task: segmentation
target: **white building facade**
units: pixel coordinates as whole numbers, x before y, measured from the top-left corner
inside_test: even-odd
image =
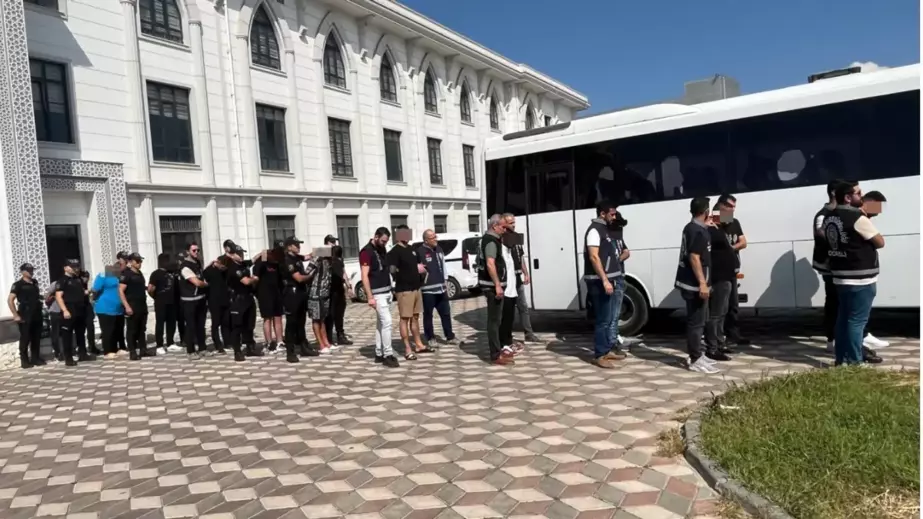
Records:
[[[481,147],[488,136],[568,121],[588,104],[586,98],[563,84],[489,50],[393,1],[381,0],[0,0],[4,33],[0,70],[3,181],[0,217],[2,278],[14,280],[19,263],[32,262],[42,283],[58,275],[64,260],[77,255],[91,272],[98,272],[121,250],[136,250],[148,259],[145,271],[154,269],[158,252],[178,253],[191,239],[200,243],[207,258],[219,255],[222,241],[232,239],[254,253],[291,234],[317,246],[328,233],[339,237],[348,257],[355,255],[377,227],[407,223],[418,236],[426,227],[447,233],[480,229]]]

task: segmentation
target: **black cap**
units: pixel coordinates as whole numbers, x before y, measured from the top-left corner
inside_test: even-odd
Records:
[[[300,240],[294,236],[289,236],[291,237],[286,238],[284,242],[284,246],[287,247],[291,245],[300,245],[305,242]]]
[[[284,248],[285,246],[285,242],[282,240],[278,240],[274,242],[274,248]]]
[[[338,242],[338,238],[332,235],[328,234],[324,239],[324,243],[325,245],[330,244],[335,244]]]
[[[143,261],[144,259],[140,254],[136,252],[133,252],[128,255],[126,259],[130,261]]]
[[[236,247],[236,243],[232,240],[228,239],[223,242],[223,248],[230,249],[234,249],[232,248]]]
[[[230,247],[229,248],[229,253],[231,253],[241,255],[245,253],[247,251],[240,246],[232,243]]]
[[[25,263],[20,266],[19,271],[21,272],[26,271],[32,273],[34,270],[34,266],[29,263]]]
[[[80,260],[75,258],[73,258],[65,260],[65,266],[69,266],[73,268],[79,268],[80,266]]]
[[[116,256],[117,261],[118,260],[127,260],[128,257],[130,253],[125,251],[119,251]]]

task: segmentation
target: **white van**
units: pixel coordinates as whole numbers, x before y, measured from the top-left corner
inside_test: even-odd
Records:
[[[445,256],[448,279],[448,294],[450,299],[455,299],[461,295],[463,290],[470,291],[477,288],[477,273],[475,267],[477,248],[481,235],[477,233],[448,233],[439,235],[438,244]],[[366,302],[366,296],[361,287],[361,271],[357,261],[346,261],[346,270],[353,286],[356,300]],[[414,250],[422,245],[422,241],[411,243]]]

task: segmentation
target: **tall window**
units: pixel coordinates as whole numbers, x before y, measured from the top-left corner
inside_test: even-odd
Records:
[[[443,180],[441,160],[441,140],[432,138],[427,138],[427,144],[429,164],[429,168],[431,184],[439,185],[443,185]]]
[[[463,145],[463,157],[465,180],[465,185],[468,187],[476,187],[475,172],[474,151],[474,147],[469,145]]]
[[[463,81],[460,96],[460,115],[462,121],[470,123],[472,120],[471,114],[470,99],[470,94],[467,85],[468,84]]]
[[[188,90],[182,88],[151,82],[147,82],[147,95],[153,160],[158,161],[184,163],[193,163],[194,159]]]
[[[350,122],[332,118],[328,118],[328,123],[329,141],[332,165],[332,172],[333,176],[346,177],[353,177],[353,171],[351,155],[350,132]]]
[[[392,233],[396,231],[397,227],[404,226],[408,225],[408,217],[405,215],[391,215],[390,220],[391,227]]]
[[[271,215],[267,217],[268,248],[274,247],[276,242],[283,241],[287,238],[295,235],[295,216],[291,215]]]
[[[425,111],[435,114],[438,114],[438,105],[436,91],[436,84],[434,76],[431,69],[428,69],[425,75],[424,84],[424,105]]]
[[[544,126],[547,126],[545,127],[552,125],[552,117],[547,115],[545,115],[544,118]]]
[[[490,106],[490,115],[489,113],[490,121],[490,126],[492,130],[499,130],[499,109],[495,98],[491,95]]]
[[[183,39],[182,27],[180,14],[175,0],[140,0],[138,6],[142,33],[158,38],[182,43]]]
[[[397,102],[397,89],[394,72],[394,68],[388,53],[385,53],[382,58],[380,69],[380,76],[379,80],[380,84],[380,91],[381,99],[386,101]]]
[[[66,71],[65,65],[34,59],[30,59],[31,82],[34,116],[36,128],[36,137],[38,141],[67,143],[73,143],[73,137],[71,128],[69,100]]]
[[[480,225],[479,224],[479,215],[468,215],[468,224],[469,232],[479,232]]]
[[[325,43],[323,63],[324,67],[324,79],[326,84],[344,89],[347,88],[345,67],[339,43],[334,32],[331,32],[326,39]]]
[[[159,220],[160,226],[161,248],[163,253],[170,254],[174,259],[179,254],[185,251],[188,244],[195,242],[201,246],[202,242],[201,227],[201,217],[197,216],[160,216]]]
[[[256,104],[257,127],[260,151],[261,166],[262,170],[283,171],[289,171],[288,163],[285,124],[285,110],[271,106]]]
[[[525,129],[530,130],[535,128],[535,119],[534,110],[530,102],[527,106],[525,117]]]
[[[359,242],[358,225],[358,216],[336,216],[337,234],[343,249],[343,254],[344,258],[353,258],[358,257],[360,248]]]
[[[276,37],[273,26],[265,7],[261,5],[257,10],[252,23],[250,35],[251,59],[253,64],[263,66],[274,69],[281,70],[281,66],[278,43]]]
[[[434,215],[434,226],[433,230],[438,234],[447,233],[447,215]]]
[[[401,132],[386,129],[383,130],[384,136],[385,159],[386,165],[386,177],[388,181],[402,181],[402,166],[400,140]]]

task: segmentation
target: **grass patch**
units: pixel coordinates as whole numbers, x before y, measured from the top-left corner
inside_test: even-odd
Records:
[[[669,458],[675,457],[683,454],[685,448],[683,439],[678,428],[671,428],[661,432],[658,436],[657,448],[655,455],[660,457]]]
[[[721,466],[750,489],[778,504],[795,517],[816,519],[873,518],[887,519],[919,516],[920,482],[919,462],[920,436],[920,417],[919,372],[899,372],[858,368],[836,368],[789,375],[733,389],[720,397],[703,413],[701,435],[703,449]]]

